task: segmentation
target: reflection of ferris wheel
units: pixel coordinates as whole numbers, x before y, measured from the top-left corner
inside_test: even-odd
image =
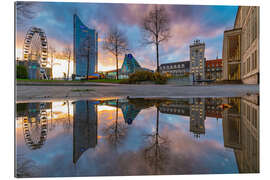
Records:
[[[31,118],[30,120],[28,117],[24,118],[23,125],[23,130],[25,142],[28,146],[29,148],[33,150],[41,148],[45,141],[46,141],[47,135],[47,113],[45,110],[41,110],[40,115],[40,120],[36,119],[34,120]]]
[[[32,61],[36,61],[39,62],[41,68],[40,69],[41,76],[47,78],[45,71],[46,65],[47,65],[48,49],[47,38],[45,32],[40,28],[35,27],[31,27],[27,32],[24,41],[24,60]]]

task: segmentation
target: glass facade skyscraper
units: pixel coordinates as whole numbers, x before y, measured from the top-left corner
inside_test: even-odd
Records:
[[[98,71],[97,67],[98,65],[98,34],[96,30],[92,29],[90,29],[85,25],[82,22],[76,14],[74,14],[74,33],[73,42],[75,62],[74,65],[74,69],[76,76],[82,77],[87,75],[87,64],[89,60],[89,69],[88,74],[94,73]]]

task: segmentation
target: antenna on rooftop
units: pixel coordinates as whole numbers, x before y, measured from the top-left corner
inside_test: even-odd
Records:
[[[218,60],[218,55],[219,45],[218,43],[217,54],[216,60],[217,58]]]

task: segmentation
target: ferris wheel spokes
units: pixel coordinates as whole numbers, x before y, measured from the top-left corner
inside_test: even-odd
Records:
[[[48,79],[46,72],[46,68],[48,61],[47,62],[48,52],[48,47],[47,38],[45,32],[40,28],[35,27],[31,27],[27,32],[24,41],[24,47],[23,45],[24,51],[24,60],[31,61],[37,61],[40,65],[40,78],[43,79]]]

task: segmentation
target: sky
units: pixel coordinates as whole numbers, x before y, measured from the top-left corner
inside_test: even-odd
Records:
[[[45,31],[48,39],[48,45],[54,47],[58,53],[62,52],[64,48],[69,47],[73,48],[73,14],[76,13],[85,25],[92,29],[96,29],[99,35],[98,52],[98,67],[99,71],[111,70],[115,69],[115,57],[108,52],[102,49],[102,45],[104,37],[110,27],[115,25],[123,31],[128,39],[129,47],[130,51],[141,66],[154,70],[156,67],[156,53],[153,45],[143,45],[141,23],[142,19],[153,7],[153,5],[147,4],[126,4],[82,3],[44,2],[36,2],[30,7],[33,15],[31,19],[21,18],[21,14],[17,14],[16,18],[18,19],[16,26],[16,57],[22,58],[23,39],[28,29],[33,26],[41,28]],[[233,26],[238,6],[217,6],[195,5],[161,5],[166,7],[170,20],[170,31],[171,37],[168,41],[161,44],[159,54],[160,60],[160,64],[181,61],[189,60],[189,46],[195,39],[199,39],[206,44],[205,56],[207,60],[222,56],[222,48],[223,34],[224,30]],[[119,66],[121,67],[124,57],[120,55]]]

